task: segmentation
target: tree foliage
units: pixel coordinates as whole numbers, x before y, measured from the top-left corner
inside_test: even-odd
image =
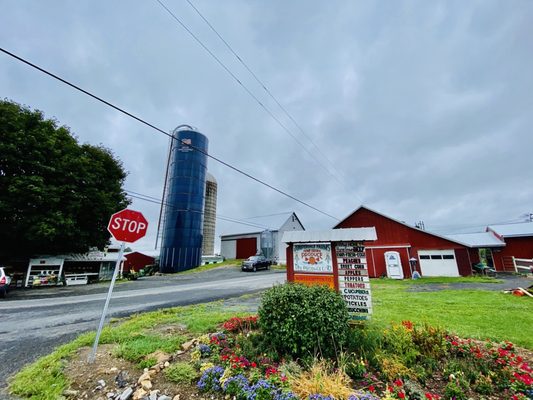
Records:
[[[126,174],[120,161],[105,147],[79,143],[67,127],[59,126],[56,121],[44,118],[43,113],[6,100],[0,100],[0,260],[43,254],[52,254],[87,251],[90,246],[102,247],[109,241],[109,234],[106,229],[110,215],[128,205],[126,195],[122,188]]]

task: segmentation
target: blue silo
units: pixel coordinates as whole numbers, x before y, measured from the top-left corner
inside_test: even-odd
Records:
[[[167,273],[176,272],[190,269],[201,265],[202,245],[203,215],[206,181],[208,138],[188,125],[180,125],[172,133],[173,137],[169,151],[169,161],[166,186],[165,207],[160,258],[160,271]]]

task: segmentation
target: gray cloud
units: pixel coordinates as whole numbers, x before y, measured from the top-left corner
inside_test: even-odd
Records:
[[[507,221],[532,210],[533,180],[531,172],[533,81],[532,2],[516,1],[511,7],[502,1],[458,2],[403,1],[399,2],[289,2],[197,1],[196,5],[288,109],[320,151],[294,127],[184,1],[167,4],[294,133],[312,155],[296,144],[168,15],[156,2],[96,2],[92,1],[14,2],[3,0],[0,18],[0,39],[2,46],[92,91],[168,131],[183,123],[192,124],[209,137],[211,153],[335,216],[344,217],[363,201],[369,206],[409,223],[423,218],[428,226]],[[39,109],[71,128],[81,141],[110,146],[130,172],[126,188],[153,196],[161,197],[168,139],[98,103],[0,54],[0,87],[2,96]],[[331,227],[335,221],[285,198],[210,160],[209,168],[219,182],[219,213],[234,218],[296,210],[307,229]],[[158,210],[156,205],[135,200],[132,206],[148,214],[151,225],[148,237],[138,244],[142,248],[153,246]],[[342,185],[325,172],[315,159],[342,173]],[[249,229],[219,220],[217,233]]]

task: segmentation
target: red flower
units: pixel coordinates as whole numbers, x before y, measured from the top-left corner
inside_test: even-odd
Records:
[[[372,385],[371,384],[368,388],[369,391],[371,392],[375,392],[375,387]]]
[[[403,386],[403,382],[399,379],[397,379],[394,383],[396,386],[401,387]]]
[[[398,393],[398,397],[401,399],[404,399],[405,398],[405,394],[403,391]]]
[[[433,396],[429,393],[425,393],[425,395],[426,399],[431,400],[433,399]]]
[[[413,322],[406,320],[407,321],[402,321],[402,324],[407,331],[412,331],[413,329]]]
[[[252,362],[251,365],[252,368],[256,368],[257,366],[258,365],[254,362]]]

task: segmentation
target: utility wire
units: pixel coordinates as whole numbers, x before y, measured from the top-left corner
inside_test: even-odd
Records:
[[[160,198],[148,195],[127,189],[123,190],[131,197],[152,202],[156,202],[172,208],[178,208],[170,203],[164,201]],[[232,222],[236,222],[261,228],[269,228],[263,225],[251,222],[242,221],[248,218],[242,218],[240,219],[221,215],[217,213],[216,217],[221,219],[230,220]],[[271,214],[274,215],[282,215],[281,214]],[[181,211],[186,211],[184,210],[178,210]],[[251,218],[256,218],[255,216]],[[198,212],[203,213],[204,212]]]
[[[154,197],[145,195],[139,193],[137,194],[131,194],[136,192],[125,190],[128,194],[128,196],[136,199],[160,205],[162,203],[161,199],[158,199]],[[226,221],[249,226],[256,228],[269,229],[267,226],[246,222],[235,218],[227,217],[220,215],[216,215],[216,218]],[[199,211],[195,211],[187,209],[179,209],[175,206],[169,203],[163,202],[165,206],[175,209],[177,211],[182,211],[193,212],[203,214],[203,212]]]
[[[245,90],[245,91],[249,96],[253,98],[262,109],[286,132],[293,138],[300,147],[310,155],[311,159],[316,161],[323,169],[337,181],[342,184],[338,177],[334,174],[306,147],[278,117],[276,117],[272,111],[264,105],[262,101],[231,71],[198,37],[194,34],[190,28],[186,25],[160,0],[156,0],[161,6],[201,47]]]
[[[16,59],[65,84],[97,100],[122,113],[155,130],[169,137],[173,137],[171,134],[140,118],[109,102],[93,94],[70,82],[32,63],[23,58],[16,55],[0,47],[0,51]],[[187,143],[181,142],[182,144],[191,148],[201,153],[219,163],[257,182],[307,207],[328,217],[339,221],[339,219],[303,201],[291,195],[240,169],[216,157],[211,155],[199,148]]]
[[[254,72],[248,65],[236,52],[232,47],[221,35],[210,22],[190,0],[186,0],[187,2],[200,17],[209,27],[224,44],[227,48],[244,67],[277,105],[290,120],[298,129],[301,133],[318,151],[336,172],[340,173],[333,163],[313,140],[304,130],[301,126],[282,104],[278,100],[269,89],[266,85]]]
[[[130,117],[147,126],[171,138],[173,137],[171,134],[142,119],[107,101],[58,76],[0,47],[0,51],[38,70],[87,95]],[[295,201],[324,215],[336,220],[340,220],[339,219],[281,190],[263,181],[216,157],[209,154],[201,149],[182,141],[183,144],[201,153],[223,165],[259,183]]]

